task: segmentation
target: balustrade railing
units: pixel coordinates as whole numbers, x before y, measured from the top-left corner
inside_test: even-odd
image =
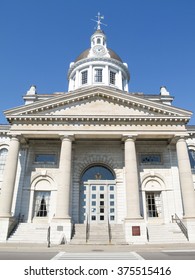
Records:
[[[90,233],[90,225],[88,216],[87,214],[86,225],[86,244],[88,242]]]

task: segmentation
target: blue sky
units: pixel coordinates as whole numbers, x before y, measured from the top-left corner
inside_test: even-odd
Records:
[[[160,87],[165,85],[170,93],[175,97],[173,105],[195,112],[195,0],[101,0],[97,1],[89,0],[76,1],[62,0],[0,0],[0,124],[7,123],[2,111],[24,104],[22,97],[32,84],[36,84],[38,93],[52,93],[58,91],[67,91],[68,86],[67,79],[67,73],[70,63],[84,50],[90,46],[90,37],[94,31],[95,24],[92,20],[100,11],[105,17],[104,22],[108,25],[103,28],[107,36],[107,45],[118,53],[121,58],[127,63],[131,74],[131,79],[129,85],[129,92],[143,92],[147,94],[159,94]],[[195,115],[189,124],[195,124]]]

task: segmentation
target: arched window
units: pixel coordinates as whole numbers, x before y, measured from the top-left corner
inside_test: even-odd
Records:
[[[107,167],[100,165],[95,165],[90,167],[83,173],[81,181],[83,182],[89,180],[115,180],[115,176],[113,174]]]
[[[188,151],[189,153],[189,157],[192,170],[193,169],[195,169],[195,150],[189,149]]]
[[[5,148],[4,148],[0,150],[0,174],[4,174],[3,173],[5,166],[7,156],[8,150]]]

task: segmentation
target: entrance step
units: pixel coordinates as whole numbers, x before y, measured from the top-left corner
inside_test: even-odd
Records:
[[[188,241],[184,234],[181,231],[177,224],[173,223],[169,223],[171,224],[159,224],[161,225],[149,224],[147,226],[149,243],[188,243]]]
[[[11,243],[37,243],[46,244],[47,242],[47,234],[49,225],[47,224],[42,224],[24,223],[20,223],[16,229],[6,242]]]
[[[84,224],[75,224],[74,227],[73,232],[73,236],[70,242],[70,244],[74,245],[81,244],[86,244],[86,225]]]
[[[108,225],[106,224],[90,224],[89,238],[87,243],[90,244],[109,244],[109,238]]]
[[[70,244],[91,244],[95,245],[96,244],[100,245],[107,244],[127,244],[125,240],[125,236],[122,224],[114,224],[110,225],[111,239],[111,243],[109,239],[109,234],[108,225],[106,224],[90,224],[89,231],[89,237],[86,243],[86,225],[84,224],[75,224],[74,234],[71,240]]]

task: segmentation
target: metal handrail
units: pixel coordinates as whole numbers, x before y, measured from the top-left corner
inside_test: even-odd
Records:
[[[90,225],[88,216],[87,214],[86,227],[86,244],[88,242],[89,238],[90,229]]]
[[[150,240],[148,227],[146,227],[146,228],[147,241],[149,242],[149,240]]]
[[[189,240],[187,228],[186,227],[182,221],[178,216],[176,213],[174,218],[174,215],[172,215],[172,222],[174,222],[175,221],[183,233],[187,239],[188,240]]]
[[[49,226],[47,232],[47,243],[48,249],[51,245],[51,226]]]
[[[111,227],[109,219],[109,216],[108,219],[108,231],[109,239],[109,243],[111,243],[112,238]]]

